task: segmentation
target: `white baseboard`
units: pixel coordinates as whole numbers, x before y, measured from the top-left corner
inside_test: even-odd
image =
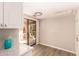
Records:
[[[40,44],[51,47],[52,48],[54,48],[65,51],[75,54],[77,54],[73,51],[72,51],[65,49],[54,46],[42,43],[40,43]]]

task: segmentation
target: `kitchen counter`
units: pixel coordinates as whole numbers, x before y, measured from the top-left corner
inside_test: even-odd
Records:
[[[15,51],[15,48],[11,48],[9,49],[0,49],[0,56],[18,56],[18,51]],[[17,47],[17,49],[18,49],[18,48]]]
[[[20,56],[32,56],[32,50],[34,48],[25,44],[23,44],[21,43],[19,47],[19,52]]]

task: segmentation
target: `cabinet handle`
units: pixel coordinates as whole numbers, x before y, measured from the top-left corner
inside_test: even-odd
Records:
[[[79,40],[77,36],[76,39],[77,42]]]
[[[3,24],[1,24],[1,27],[3,27]]]
[[[6,27],[7,27],[6,23],[5,26]]]

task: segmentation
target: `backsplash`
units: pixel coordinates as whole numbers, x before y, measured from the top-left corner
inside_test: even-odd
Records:
[[[6,56],[11,56],[18,55],[19,51],[19,30],[17,29],[0,29],[0,56],[3,56],[1,55]],[[12,48],[8,49],[4,49],[3,46],[4,37],[5,38],[9,38],[7,37],[11,36],[13,44],[12,43]]]

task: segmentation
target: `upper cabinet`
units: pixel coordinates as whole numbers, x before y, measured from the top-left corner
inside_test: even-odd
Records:
[[[2,28],[3,24],[3,3],[0,2],[0,28]]]
[[[2,22],[2,26],[3,24],[2,28],[20,28],[20,27],[22,23],[22,14],[23,16],[22,12],[23,14],[22,9],[22,3],[20,2],[4,2],[3,5],[3,7],[0,6],[1,9],[4,9],[2,10],[3,12],[1,15],[3,14],[3,16],[0,16],[1,17],[3,17]],[[1,20],[0,22],[1,24]],[[1,11],[0,10],[0,12],[1,12]]]

